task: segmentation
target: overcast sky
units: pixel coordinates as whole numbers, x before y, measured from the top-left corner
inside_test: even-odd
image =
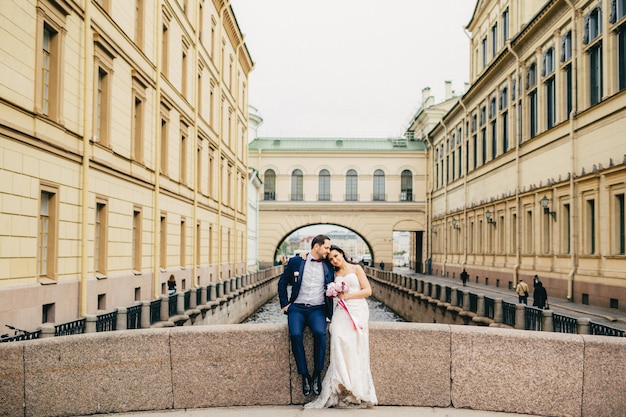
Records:
[[[401,136],[421,103],[421,90],[429,86],[437,102],[444,100],[445,80],[451,81],[455,93],[463,92],[465,82],[469,81],[469,40],[463,29],[471,18],[476,0],[232,0],[231,4],[255,65],[249,79],[249,101],[264,120],[258,132],[258,137],[279,136],[306,136],[380,137]]]

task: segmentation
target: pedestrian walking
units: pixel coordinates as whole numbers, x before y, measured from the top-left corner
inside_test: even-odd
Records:
[[[518,296],[519,303],[522,303],[527,305],[527,300],[529,295],[528,290],[529,290],[528,285],[522,280],[524,279],[519,279],[519,281],[516,287],[516,292]]]

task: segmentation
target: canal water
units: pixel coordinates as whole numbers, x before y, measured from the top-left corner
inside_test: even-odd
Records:
[[[278,297],[276,296],[261,307],[247,319],[242,323],[287,323],[287,317],[280,308]],[[367,300],[370,312],[369,321],[380,322],[404,322],[405,320],[379,301],[369,296],[366,300]]]

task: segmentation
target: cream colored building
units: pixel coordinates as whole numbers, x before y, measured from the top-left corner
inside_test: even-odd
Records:
[[[626,2],[619,0],[576,1],[480,0],[466,28],[471,35],[470,88],[427,136],[433,150],[429,154],[429,201],[430,223],[429,248],[434,273],[454,277],[465,267],[473,280],[511,288],[522,278],[528,282],[536,273],[547,287],[549,296],[567,297],[574,302],[626,310],[626,253],[625,220],[626,164]]]
[[[5,0],[0,3],[0,69],[0,177],[0,322],[31,330],[43,322],[61,322],[155,298],[166,292],[166,280],[174,275],[179,291],[246,272],[248,181],[247,152],[248,76],[253,64],[229,2],[222,0],[93,0]]]
[[[393,258],[393,231],[410,231],[413,237],[413,250],[410,258],[416,270],[422,268],[422,243],[426,225],[425,207],[426,165],[424,142],[398,138],[277,138],[256,138],[249,144],[249,165],[259,171],[263,184],[263,196],[259,206],[259,263],[271,265],[277,257],[280,244],[293,232],[303,227],[318,224],[338,225],[357,233],[365,241],[376,266],[383,259],[389,266]]]

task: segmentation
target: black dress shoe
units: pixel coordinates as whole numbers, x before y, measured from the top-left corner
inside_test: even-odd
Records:
[[[308,397],[311,393],[311,377],[308,375],[302,375],[302,385],[303,395]]]
[[[316,395],[320,395],[321,391],[321,378],[319,374],[314,374],[312,381],[313,389],[313,393]]]

